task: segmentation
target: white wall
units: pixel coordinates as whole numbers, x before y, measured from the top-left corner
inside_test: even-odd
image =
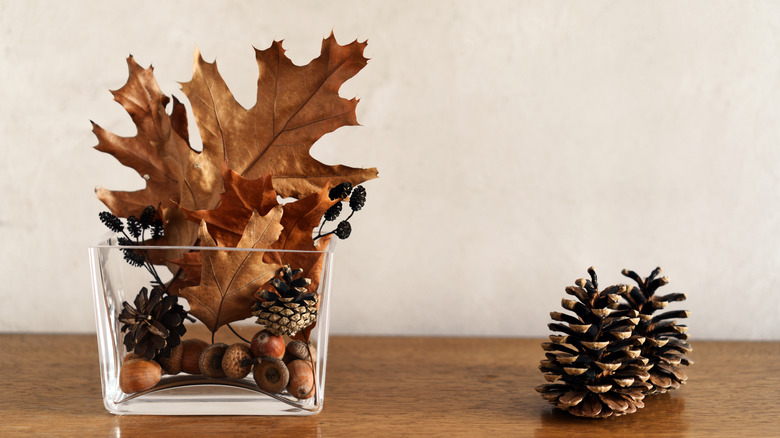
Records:
[[[86,248],[104,232],[96,214],[104,208],[92,195],[95,185],[124,190],[142,188],[141,179],[110,156],[95,151],[89,120],[122,135],[133,135],[131,120],[108,92],[126,82],[125,57],[131,52],[142,66],[153,64],[162,89],[183,98],[177,83],[191,78],[192,53],[197,43],[207,60],[217,59],[221,71],[241,103],[252,106],[256,75],[252,46],[263,48],[280,38],[294,61],[303,64],[318,54],[321,39],[333,30],[341,43],[368,38],[369,65],[341,89],[344,97],[359,96],[358,117],[364,127],[342,128],[320,140],[313,153],[326,162],[379,167],[380,179],[367,183],[369,203],[353,221],[353,236],[339,247],[332,327],[335,333],[546,336],[549,311],[558,309],[564,288],[595,264],[603,283],[618,282],[624,266],[645,273],[660,264],[673,281],[667,290],[687,292],[691,334],[696,338],[780,339],[780,206],[780,3],[703,1],[612,2],[486,1],[176,2],[0,1],[0,331],[50,331],[85,332],[94,330]]]

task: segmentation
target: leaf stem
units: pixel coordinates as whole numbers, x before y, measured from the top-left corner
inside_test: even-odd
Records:
[[[251,343],[252,342],[244,338],[236,332],[230,324],[226,324],[227,327],[232,331],[234,335],[243,341],[247,343]]]
[[[332,234],[335,233],[335,229],[325,234],[319,234],[315,237],[314,237],[313,241],[315,241],[318,239]]]

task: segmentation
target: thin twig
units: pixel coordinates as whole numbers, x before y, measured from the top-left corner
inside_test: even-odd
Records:
[[[236,332],[230,324],[226,324],[226,325],[233,333],[236,336],[243,341],[247,343],[251,343],[252,342],[244,338]]]

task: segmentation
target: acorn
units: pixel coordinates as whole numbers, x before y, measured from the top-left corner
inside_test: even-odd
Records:
[[[314,378],[313,369],[309,362],[304,360],[294,360],[288,364],[288,369],[290,374],[290,378],[287,387],[287,391],[294,397],[301,399],[306,399],[311,397],[314,392]]]
[[[224,354],[228,347],[225,343],[216,343],[206,347],[201,354],[199,360],[199,368],[201,373],[209,377],[218,378],[226,377],[221,365]]]
[[[309,349],[306,343],[302,341],[298,340],[293,340],[287,344],[285,353],[283,359],[286,365],[287,364],[294,360],[304,360],[309,361],[310,359]]]
[[[158,361],[162,367],[165,373],[175,375],[182,371],[183,344],[179,343],[177,346],[172,349],[169,357],[165,358],[158,358]]]
[[[199,366],[199,358],[203,351],[209,344],[202,340],[198,339],[187,339],[182,341],[182,346],[181,371],[187,373],[196,375],[201,374]]]
[[[273,334],[267,330],[261,330],[255,334],[251,341],[250,346],[251,352],[253,356],[258,358],[268,356],[275,357],[280,359],[284,356],[285,350],[285,345],[284,338],[281,336]]]
[[[124,363],[120,369],[119,382],[120,389],[127,394],[135,393],[147,390],[155,386],[160,380],[162,376],[162,367],[156,362],[144,359],[133,359]]]
[[[259,364],[255,365],[253,375],[254,379],[259,387],[264,390],[271,393],[279,393],[283,391],[287,385],[289,381],[290,374],[287,367],[280,358],[269,356],[264,356]]]
[[[124,355],[122,362],[123,363],[127,362],[134,359],[145,359],[145,356],[137,354],[133,352],[129,352]]]
[[[235,343],[227,348],[222,358],[221,367],[226,376],[230,378],[241,379],[247,376],[252,369],[253,361],[249,345],[245,343]]]

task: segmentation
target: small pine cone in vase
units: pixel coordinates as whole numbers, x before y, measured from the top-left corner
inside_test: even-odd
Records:
[[[256,294],[259,301],[253,308],[253,315],[258,317],[257,323],[265,326],[268,331],[278,336],[287,335],[292,336],[304,329],[316,321],[318,297],[316,293],[307,291],[312,282],[309,278],[301,277],[304,269],[293,269],[288,265],[284,265],[277,274],[282,278],[273,278],[270,282],[275,291],[263,290]]]
[[[137,295],[134,301],[135,306],[123,301],[123,309],[119,316],[119,320],[122,324],[121,331],[125,333],[124,342],[128,352],[132,352],[148,360],[168,358],[175,347],[180,344],[182,335],[186,332],[185,321],[187,313],[178,302],[178,297],[167,293],[158,287],[154,287],[150,293],[144,286]]]
[[[669,311],[653,315],[657,310],[666,308],[669,303],[687,299],[684,293],[673,293],[665,295],[655,295],[656,290],[669,282],[668,277],[657,278],[661,271],[659,266],[644,280],[635,271],[623,270],[622,274],[634,280],[638,286],[629,286],[624,298],[626,302],[619,307],[623,309],[632,309],[638,311],[640,320],[636,328],[637,334],[646,338],[646,342],[642,347],[642,355],[647,358],[652,367],[649,371],[651,387],[649,393],[662,393],[679,388],[688,379],[683,367],[693,363],[686,355],[693,350],[688,342],[687,326],[678,324],[674,318],[685,318],[689,316],[689,311]]]
[[[578,416],[596,418],[602,418],[632,413],[644,406],[643,399],[648,386],[646,382],[649,377],[647,360],[639,355],[644,338],[634,335],[634,329],[639,320],[637,311],[629,309],[618,310],[619,296],[626,291],[626,286],[611,286],[599,292],[595,271],[590,267],[589,272],[591,279],[578,279],[575,286],[566,288],[567,293],[574,296],[578,300],[562,299],[562,306],[574,314],[551,312],[552,319],[558,322],[548,324],[552,331],[563,333],[550,335],[551,342],[543,343],[546,359],[541,361],[540,369],[549,383],[539,386],[535,389],[554,406]]]

